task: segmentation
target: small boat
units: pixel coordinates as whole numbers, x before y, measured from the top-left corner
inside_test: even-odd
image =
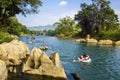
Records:
[[[81,55],[79,59],[79,56],[78,59],[72,61],[75,62],[90,62],[91,60],[91,58],[87,55]]]

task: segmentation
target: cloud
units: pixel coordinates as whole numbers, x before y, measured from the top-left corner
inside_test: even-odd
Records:
[[[59,5],[59,6],[63,6],[67,5],[67,1],[64,1],[64,0],[60,2]]]

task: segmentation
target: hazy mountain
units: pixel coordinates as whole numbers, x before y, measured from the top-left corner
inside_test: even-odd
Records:
[[[38,26],[28,27],[29,30],[33,30],[40,31],[47,30],[51,30],[49,29],[54,30],[55,28],[55,26],[53,25],[46,25],[44,26]]]

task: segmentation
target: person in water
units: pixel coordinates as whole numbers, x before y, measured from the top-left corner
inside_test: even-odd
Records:
[[[85,54],[84,54],[80,56],[80,59],[87,60],[89,59],[89,56]]]

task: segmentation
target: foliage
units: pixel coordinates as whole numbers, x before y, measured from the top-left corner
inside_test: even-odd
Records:
[[[31,36],[37,35],[35,36],[41,35],[41,31],[30,30],[29,33],[29,35],[33,35]]]
[[[2,34],[4,34],[5,31],[9,36],[9,34],[12,35],[18,35],[16,36],[25,35],[35,35],[39,32],[35,31],[31,31],[27,29],[27,27],[18,22],[18,20],[14,17],[10,17],[6,23],[8,26],[6,27],[0,27],[1,33]],[[1,38],[2,40],[2,37]]]
[[[120,40],[120,32],[118,31],[112,30],[108,30],[110,31],[102,31],[97,35],[96,36],[96,37],[98,40],[103,39],[110,39],[114,41]]]
[[[54,25],[56,26],[55,33],[58,37],[69,38],[74,36],[79,32],[79,28],[77,28],[77,26],[75,22],[72,18],[68,17],[66,17],[64,18],[59,20],[59,22],[56,22]]]
[[[113,9],[111,9],[110,5],[109,7],[110,2],[107,0],[92,0],[92,4],[89,4],[89,5],[85,3],[81,4],[81,9],[82,7],[81,11],[80,11],[75,15],[75,19],[79,24],[80,26],[81,24],[82,34],[84,34],[85,37],[87,33],[88,34],[95,36],[94,35],[99,33],[104,30],[105,31],[111,30],[114,29],[115,31],[118,25],[118,17],[115,13]]]
[[[27,26],[24,26],[18,22],[18,21],[15,17],[11,17],[10,19],[9,17],[7,24],[8,24],[7,31],[10,35],[11,34],[19,36],[23,33],[25,34],[29,33],[29,30],[25,27]]]
[[[0,30],[0,44],[4,42],[10,42],[12,40],[14,39],[10,36],[10,34],[6,32]]]
[[[28,14],[35,13],[36,13],[40,10],[38,10],[39,5],[40,7],[42,3],[41,0],[0,0],[0,43],[6,41],[4,42],[12,40],[11,35],[10,37],[11,33],[13,35],[21,36],[20,35],[32,34],[33,31],[27,30],[29,29],[25,28],[27,27],[19,23],[15,16],[17,15],[15,14],[20,14],[20,13],[25,16]]]
[[[21,13],[25,16],[27,15],[25,14],[37,13],[38,11],[38,7],[41,6],[42,3],[41,0],[0,0],[0,20],[1,24],[4,24],[4,26],[6,22],[5,21],[11,17],[15,16],[17,14]]]
[[[55,36],[55,30],[48,30],[47,33],[48,36]]]

